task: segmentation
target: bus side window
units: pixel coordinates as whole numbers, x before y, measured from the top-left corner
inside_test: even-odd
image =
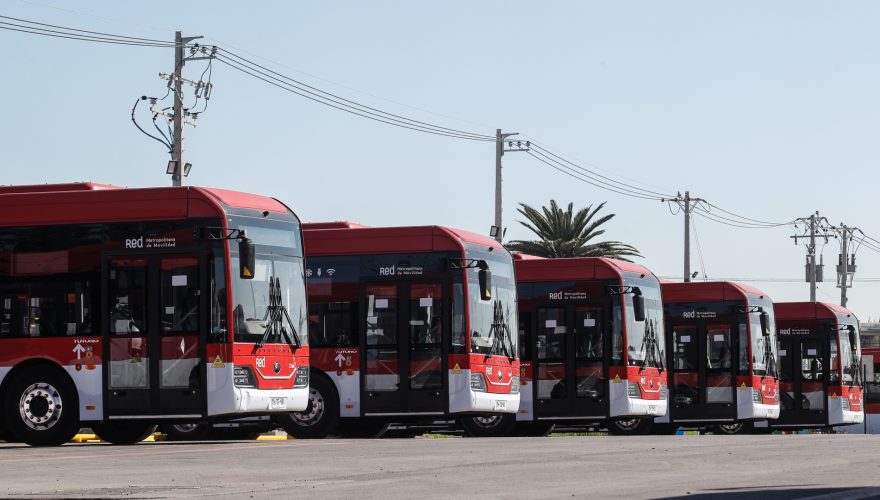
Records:
[[[454,282],[453,287],[452,316],[451,353],[464,353],[466,349],[466,334],[465,323],[466,305],[464,297],[464,287],[462,283],[458,282]]]
[[[88,335],[92,333],[91,309],[92,297],[91,282],[74,282],[55,284],[39,283],[20,283],[10,286],[4,286],[0,292],[0,337],[43,337],[77,335]]]

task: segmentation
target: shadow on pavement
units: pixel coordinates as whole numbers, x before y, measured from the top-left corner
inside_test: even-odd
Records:
[[[714,500],[733,499],[739,499],[745,497],[764,500],[784,500],[795,499],[828,500],[845,499],[849,500],[866,499],[880,499],[880,488],[872,487],[848,487],[826,488],[821,487],[809,488],[780,486],[772,489],[764,487],[748,488],[731,488],[707,490],[700,490],[696,492],[689,492],[685,496],[663,497],[669,499],[710,499]]]

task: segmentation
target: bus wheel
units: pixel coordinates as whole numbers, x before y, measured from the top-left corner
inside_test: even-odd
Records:
[[[114,445],[131,445],[144,440],[156,431],[158,426],[139,422],[111,422],[109,423],[92,424],[91,428],[100,439]]]
[[[511,435],[516,424],[516,418],[515,414],[498,414],[494,415],[485,415],[461,418],[459,421],[464,430],[466,435],[472,437],[498,437]]]
[[[210,424],[180,423],[182,424],[163,425],[159,427],[159,431],[166,435],[169,441],[194,441],[206,439],[211,429]]]
[[[78,408],[78,396],[74,385],[65,372],[42,365],[31,367],[20,374],[13,380],[8,388],[4,404],[6,424],[10,433],[22,441],[32,446],[56,446],[66,443],[75,436],[79,429]]]
[[[736,422],[729,424],[720,424],[713,427],[712,429],[715,434],[727,435],[746,434],[752,434],[754,426],[752,422]]]
[[[390,425],[388,422],[364,419],[354,419],[344,418],[341,419],[336,433],[342,437],[347,438],[369,439],[382,437],[388,429]]]
[[[649,434],[653,425],[653,418],[632,418],[630,419],[625,419],[613,420],[608,423],[607,427],[610,434],[621,436],[640,435]]]
[[[518,436],[537,437],[541,437],[549,435],[553,430],[555,426],[553,423],[539,422],[520,422],[516,424],[514,434]]]
[[[290,435],[299,439],[318,439],[323,438],[334,432],[339,422],[340,416],[339,403],[334,384],[323,376],[311,377],[309,389],[310,393],[309,402],[305,411],[299,412],[289,412],[276,416],[276,422]]]

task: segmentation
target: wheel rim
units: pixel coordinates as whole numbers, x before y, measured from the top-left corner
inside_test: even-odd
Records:
[[[50,384],[39,382],[27,387],[22,394],[19,407],[22,420],[29,428],[36,430],[47,430],[55,426],[61,417],[62,409],[62,400],[60,394],[56,388]]]
[[[175,429],[174,430],[180,433],[184,433],[184,434],[193,432],[198,428],[198,424],[175,424],[171,426]]]
[[[306,410],[301,412],[291,412],[292,420],[299,425],[306,427],[313,426],[321,420],[325,411],[323,395],[314,388],[310,388],[309,397],[309,404]]]
[[[734,434],[740,431],[743,427],[743,423],[739,423],[731,424],[722,424],[718,426],[721,431],[728,434]]]
[[[639,425],[640,421],[639,419],[628,419],[624,420],[618,420],[614,422],[617,427],[622,430],[628,431],[632,431]]]
[[[499,415],[495,415],[493,416],[483,416],[473,417],[473,421],[476,426],[486,429],[496,428],[501,422],[503,417]]]

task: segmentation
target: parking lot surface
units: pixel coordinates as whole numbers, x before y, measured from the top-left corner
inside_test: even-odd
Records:
[[[439,498],[462,497],[497,498],[658,498],[670,497],[719,498],[867,498],[880,497],[880,436],[843,435],[709,436],[587,437],[583,436],[491,439],[435,438],[357,440],[210,442],[188,443],[158,442],[125,447],[94,443],[66,445],[60,448],[34,448],[13,444],[0,444],[0,495],[22,498],[159,498],[170,497],[257,498]]]

